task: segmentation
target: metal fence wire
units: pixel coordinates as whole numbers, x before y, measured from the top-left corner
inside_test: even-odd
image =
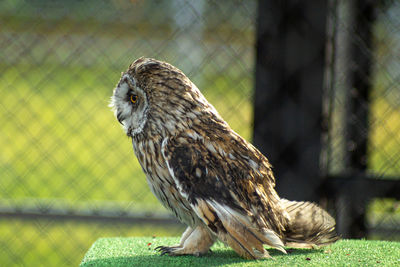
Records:
[[[325,149],[322,162],[328,177],[360,177],[359,188],[349,188],[342,190],[348,196],[338,197],[336,206],[337,228],[344,236],[362,237],[367,233],[369,238],[400,239],[400,225],[399,192],[394,192],[390,185],[398,185],[400,170],[400,54],[396,52],[400,50],[400,5],[398,1],[331,1],[327,17],[326,73],[325,77],[326,99],[324,107],[327,131],[325,142]],[[378,193],[379,189],[373,187],[378,184],[385,188]],[[347,231],[353,228],[352,235]],[[387,197],[377,199],[378,195]]]
[[[166,61],[180,68],[199,88],[236,132],[251,142],[253,122],[253,94],[255,75],[257,1],[197,1],[183,0],[161,1],[138,1],[103,0],[68,1],[54,0],[16,1],[6,0],[0,2],[0,111],[0,262],[5,266],[21,265],[66,266],[78,265],[84,253],[98,237],[113,236],[179,235],[183,229],[161,206],[151,193],[141,169],[133,154],[132,147],[108,106],[112,90],[119,78],[133,60],[141,56],[151,57]],[[362,163],[363,171],[378,175],[381,179],[400,177],[400,57],[400,4],[395,1],[385,1],[375,6],[370,45],[352,29],[345,1],[330,1],[335,11],[334,48],[329,55],[336,60],[326,67],[334,77],[330,77],[329,101],[323,105],[329,106],[329,139],[326,144],[327,171],[331,174],[337,174],[348,168],[348,148],[354,147],[355,141],[349,143],[346,112],[350,93],[357,106],[369,106],[367,123],[361,122],[355,117],[349,119],[366,144],[367,157]],[[396,199],[380,199],[371,201],[366,212],[369,228],[388,230],[367,237],[389,239],[400,227],[400,204]],[[361,75],[372,86],[368,98],[363,98],[349,90],[347,74],[353,66],[346,58],[346,44],[372,56],[371,69]]]
[[[254,68],[254,54],[256,7],[255,1],[112,1],[0,1],[0,82],[1,86],[0,191],[0,262],[5,266],[16,264],[36,265],[31,262],[46,266],[77,265],[85,252],[99,236],[142,235],[179,235],[182,230],[162,207],[151,193],[141,169],[134,156],[131,145],[108,106],[112,91],[120,76],[134,59],[143,56],[164,60],[182,69],[203,92],[235,130],[250,140],[252,117],[252,88]],[[144,218],[162,223],[150,228]]]

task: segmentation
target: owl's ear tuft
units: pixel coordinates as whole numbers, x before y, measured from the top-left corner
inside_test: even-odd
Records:
[[[146,58],[142,56],[142,57],[139,58],[132,62],[129,67],[129,70],[134,71],[136,71],[136,68],[140,65],[145,61],[146,61]]]
[[[131,65],[131,66],[140,64],[140,63],[144,62],[147,58],[146,58],[143,56],[139,58],[134,61]]]
[[[135,74],[142,73],[146,72],[150,70],[159,69],[161,65],[162,62],[159,61],[154,59],[150,58],[141,57],[133,62],[130,66],[129,68],[129,72],[131,72]]]
[[[142,72],[146,72],[150,70],[153,70],[160,69],[162,62],[152,59],[148,58],[142,62],[137,65],[136,66],[136,73]]]

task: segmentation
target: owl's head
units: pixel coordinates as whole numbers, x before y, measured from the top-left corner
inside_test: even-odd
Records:
[[[194,123],[199,122],[200,118],[208,114],[214,116],[218,116],[214,108],[207,101],[194,84],[186,77],[182,71],[167,63],[153,59],[147,58],[139,58],[130,65],[127,71],[123,73],[119,82],[114,90],[111,101],[111,105],[118,120],[122,125],[127,135],[132,137],[148,129],[153,133],[165,133],[174,134],[174,132],[190,127]]]

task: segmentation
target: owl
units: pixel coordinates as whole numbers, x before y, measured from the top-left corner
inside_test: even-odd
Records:
[[[127,71],[123,73],[113,93],[111,104],[115,115],[127,135],[131,138],[135,154],[145,174],[151,190],[158,200],[182,222],[188,226],[181,238],[180,243],[174,246],[163,246],[156,248],[163,254],[174,255],[202,255],[208,252],[215,241],[219,240],[229,246],[241,256],[248,259],[256,259],[270,257],[264,245],[271,247],[286,253],[285,246],[310,248],[329,244],[337,240],[334,220],[329,214],[314,203],[291,201],[279,197],[274,188],[275,180],[269,161],[261,152],[231,129],[214,108],[183,72],[168,63],[148,58],[139,58],[130,65]]]

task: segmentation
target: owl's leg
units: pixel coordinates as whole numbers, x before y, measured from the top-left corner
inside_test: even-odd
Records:
[[[182,237],[181,237],[179,246],[183,247],[184,243],[189,236],[191,235],[194,230],[189,226],[188,226],[184,233],[182,235]]]
[[[216,237],[215,237],[203,226],[199,226],[194,229],[188,227],[182,236],[180,244],[177,246],[168,247],[164,246],[157,247],[156,250],[161,251],[161,255],[167,254],[172,256],[185,255],[191,255],[198,256],[206,254],[215,241]]]

